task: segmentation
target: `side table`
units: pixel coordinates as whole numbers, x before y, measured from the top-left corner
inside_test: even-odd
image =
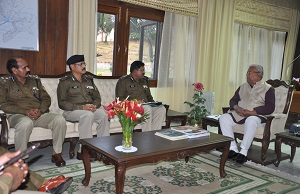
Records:
[[[292,162],[294,158],[296,150],[296,147],[300,147],[300,137],[294,135],[294,134],[287,132],[276,133],[275,149],[277,153],[277,162],[276,160],[274,164],[277,168],[281,160],[281,143],[292,146],[291,147],[291,152],[290,161]]]
[[[220,115],[210,115],[212,116],[207,116],[202,118],[202,128],[207,130],[207,126],[209,125],[211,126],[218,127],[218,134],[222,134],[219,123],[219,119],[218,121]]]

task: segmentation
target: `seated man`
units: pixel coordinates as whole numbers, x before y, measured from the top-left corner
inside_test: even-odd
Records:
[[[52,130],[53,144],[52,162],[54,162],[56,166],[65,166],[65,162],[61,156],[62,148],[66,132],[66,122],[62,115],[53,113],[49,113],[49,108],[51,104],[51,99],[49,95],[45,90],[38,76],[29,75],[30,71],[28,64],[24,58],[20,57],[15,57],[8,60],[7,65],[7,69],[11,76],[2,77],[0,81],[0,109],[8,114],[8,120],[10,127],[15,128],[15,149],[17,150],[24,151],[27,147],[28,142],[33,129],[33,127],[42,127]]]
[[[98,124],[97,129],[97,137],[105,136],[109,136],[109,130],[110,124],[108,120],[107,115],[101,107],[101,97],[99,92],[93,81],[93,77],[88,75],[84,75],[86,72],[86,66],[83,55],[73,55],[66,61],[72,73],[60,79],[57,90],[58,103],[60,108],[64,110],[63,116],[69,121],[74,121],[79,122],[78,131],[79,129],[79,139],[89,138],[93,138],[92,129],[92,125],[95,121]],[[82,160],[81,145],[77,155],[77,159]]]
[[[234,140],[231,142],[229,155],[228,158],[233,159],[238,163],[242,164],[247,161],[247,156],[248,150],[252,143],[257,128],[261,125],[266,122],[265,117],[261,115],[267,115],[273,113],[275,109],[275,91],[273,87],[266,83],[262,81],[264,71],[262,65],[251,65],[248,70],[246,75],[247,77],[247,83],[242,84],[236,91],[234,95],[230,101],[230,111],[220,116],[219,120],[221,129],[223,135],[228,136],[234,138],[234,135],[232,127],[237,124],[244,124],[244,135],[243,139],[241,143],[241,150],[239,151],[236,143]]]
[[[131,100],[136,99],[139,103],[150,102],[154,102],[153,98],[150,91],[148,78],[144,76],[145,74],[145,64],[140,61],[134,61],[130,67],[130,74],[122,77],[118,80],[116,87],[116,96],[121,101],[125,99]],[[148,105],[143,105],[145,112],[149,115],[147,120],[142,124],[142,131],[160,130],[162,128],[162,124],[165,119],[166,114],[166,110],[164,106],[160,106],[152,107]]]
[[[28,170],[28,166],[20,158],[20,160],[11,165],[8,166],[1,171],[0,172],[0,194],[7,194],[18,189],[24,188],[24,190],[37,191],[45,192],[50,193],[61,193],[65,191],[69,187],[73,180],[73,177],[65,177],[61,175],[55,178],[50,179],[46,179],[32,171]],[[14,157],[21,153],[20,151],[16,152],[9,152],[4,148],[0,146],[0,167]],[[15,192],[18,193],[24,193],[22,192]]]

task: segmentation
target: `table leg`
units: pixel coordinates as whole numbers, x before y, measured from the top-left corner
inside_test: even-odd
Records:
[[[228,157],[230,144],[232,142],[228,142],[224,148],[223,146],[223,151],[220,163],[219,169],[220,173],[220,177],[223,178],[225,178],[227,174],[226,173],[224,167],[225,169],[225,164]]]
[[[281,138],[277,136],[275,142],[275,148],[277,156],[277,162],[276,160],[274,164],[277,168],[278,167],[281,160]]]
[[[82,179],[82,183],[84,186],[88,186],[90,181],[91,173],[91,167],[89,155],[88,150],[83,144],[82,149],[83,161],[85,172],[85,176],[83,180]]]
[[[291,154],[290,161],[292,162],[294,158],[296,150],[296,146],[291,146]]]
[[[125,179],[125,175],[127,163],[125,162],[117,164],[115,166],[115,178],[116,190],[116,194],[122,194],[123,192]]]

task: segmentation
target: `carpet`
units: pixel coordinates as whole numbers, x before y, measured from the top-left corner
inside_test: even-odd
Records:
[[[142,165],[127,169],[126,173],[124,191],[125,194],[149,194],[164,193],[166,194],[173,193],[179,194],[200,193],[265,193],[269,194],[274,193],[300,193],[300,182],[299,178],[284,174],[266,167],[257,167],[250,162],[240,165],[228,160],[226,163],[225,170],[227,174],[226,178],[219,178],[219,166],[220,158],[216,151],[209,153],[202,153],[191,157],[188,163],[185,163],[184,160],[168,161],[164,161],[154,164]],[[62,174],[66,176],[72,176],[74,180],[71,186],[65,193],[72,194],[84,194],[95,193],[99,194],[110,193],[115,193],[114,166],[104,164],[97,161],[91,163],[92,169],[91,181],[88,187],[84,187],[81,183],[84,176],[83,162],[79,161],[60,168],[52,168],[36,169],[35,171],[45,177],[53,177]]]

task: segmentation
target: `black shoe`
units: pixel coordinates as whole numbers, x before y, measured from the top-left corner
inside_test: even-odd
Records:
[[[235,160],[237,163],[242,164],[246,162],[247,160],[247,156],[244,155],[240,153],[236,156]]]
[[[234,152],[236,151],[230,150],[228,155],[228,159],[233,159],[237,157],[239,153]]]

